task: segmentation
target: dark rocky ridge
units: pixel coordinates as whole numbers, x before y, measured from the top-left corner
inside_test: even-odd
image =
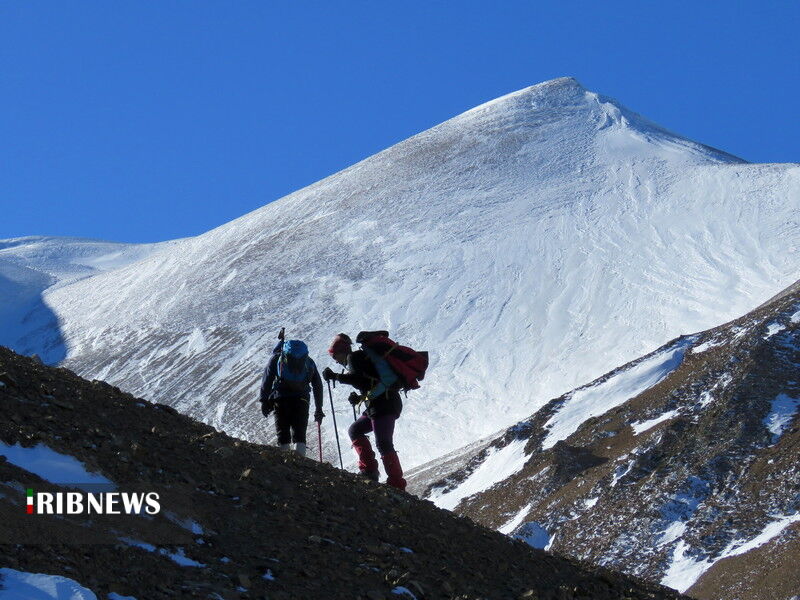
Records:
[[[0,546],[0,567],[67,576],[104,598],[111,591],[145,600],[167,598],[374,599],[407,597],[390,593],[400,584],[422,598],[658,599],[680,597],[670,590],[607,570],[536,550],[423,501],[309,459],[283,454],[274,448],[242,442],[180,414],[169,407],[147,403],[102,382],[87,382],[66,369],[51,368],[0,347],[0,441],[27,447],[43,444],[58,452],[70,455],[114,481],[121,490],[144,488],[162,493],[162,511],[200,523],[204,532],[194,534],[164,518],[24,515],[24,487],[55,488],[0,458],[0,534],[6,543]],[[172,541],[163,550],[182,553],[206,567],[181,567],[167,556],[123,543],[121,537],[149,542]],[[275,580],[262,578],[269,571]]]
[[[531,417],[496,436],[410,474],[411,487],[425,496],[434,490],[458,487],[494,450],[517,440],[526,440],[527,463],[520,471],[485,491],[463,499],[455,511],[496,529],[524,511],[520,534],[528,522],[541,523],[554,538],[552,550],[660,582],[680,542],[685,543],[691,559],[717,561],[687,592],[700,598],[752,600],[788,599],[800,594],[800,572],[795,565],[800,536],[800,522],[790,525],[770,543],[740,555],[720,559],[729,544],[756,538],[770,521],[800,512],[800,426],[797,413],[776,441],[763,422],[778,394],[800,399],[800,287],[797,283],[744,317],[696,336],[686,336],[663,347],[689,344],[681,365],[658,384],[601,415],[585,420],[579,429],[552,448],[541,451],[550,417],[571,398],[569,393],[550,402]],[[631,425],[672,412],[677,414],[636,435]],[[596,386],[640,361],[633,361],[585,387]],[[667,541],[666,528],[674,522],[681,535]]]

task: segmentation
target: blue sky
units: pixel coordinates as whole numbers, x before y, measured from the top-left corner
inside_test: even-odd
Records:
[[[560,76],[575,76],[589,89],[608,95],[673,131],[756,162],[800,162],[800,119],[797,114],[800,91],[800,5],[797,1],[589,2],[495,2],[231,1],[4,0],[0,8],[0,238],[42,234],[80,236],[130,242],[149,242],[200,234],[337,171],[478,104],[523,87]]]

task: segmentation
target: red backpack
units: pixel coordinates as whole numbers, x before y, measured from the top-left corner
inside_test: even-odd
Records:
[[[420,388],[419,381],[423,381],[429,362],[428,351],[416,351],[409,347],[402,346],[390,339],[388,331],[361,331],[356,338],[356,342],[384,359],[398,376],[403,390],[411,390]]]

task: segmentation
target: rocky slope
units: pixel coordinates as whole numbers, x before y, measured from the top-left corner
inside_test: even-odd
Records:
[[[104,379],[132,393],[164,403],[238,437],[261,443],[273,439],[254,401],[259,377],[279,327],[308,342],[314,357],[324,365],[326,346],[337,332],[387,328],[403,343],[431,352],[432,366],[423,390],[411,396],[398,429],[399,448],[407,465],[419,464],[495,432],[531,414],[546,401],[586,383],[685,332],[704,329],[747,312],[796,279],[800,241],[800,166],[752,164],[668,132],[620,104],[565,78],[533,86],[481,105],[326,179],[202,235],[150,251],[140,248],[141,259],[47,290],[30,273],[8,270],[39,303],[14,326],[20,350],[56,360],[86,377]],[[76,262],[36,249],[41,241],[0,244],[0,290],[3,265],[56,272]],[[65,256],[88,251],[83,243],[64,241]],[[327,461],[336,460],[331,428],[324,439]]]
[[[790,599],[800,592],[800,573],[795,566],[800,537],[800,289],[797,283],[756,310],[728,324],[694,335],[682,336],[653,353],[617,369],[594,382],[549,402],[531,417],[498,434],[417,470],[411,478],[417,492],[488,526],[527,539],[530,543],[663,583],[700,598],[752,600]]]
[[[232,438],[164,406],[139,400],[105,383],[85,381],[67,370],[50,368],[0,347],[0,532],[0,571],[8,578],[26,572],[65,576],[102,599],[116,593],[149,600],[165,598],[379,599],[425,598],[662,599],[679,597],[667,589],[537,550],[408,495],[361,479],[333,467]],[[142,515],[99,516],[25,514],[25,488],[55,491],[67,487],[46,481],[31,472],[44,465],[25,464],[24,449],[43,448],[79,460],[90,473],[106,477],[117,490],[147,490],[160,492],[162,512],[153,518]],[[50,454],[49,467],[58,457]]]

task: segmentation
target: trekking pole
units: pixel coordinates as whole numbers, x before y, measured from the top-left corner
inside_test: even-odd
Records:
[[[318,432],[318,436],[319,458],[319,462],[323,462],[322,451],[321,429],[321,422],[317,422]]]
[[[338,433],[338,428],[336,422],[335,410],[333,402],[331,384],[330,379],[327,382],[331,407],[332,416],[334,425],[334,429],[336,436],[337,447],[340,460],[340,465],[343,470],[343,463]]]
[[[352,406],[354,422],[357,420],[356,406]],[[341,372],[342,376],[345,372],[343,369]],[[335,381],[334,383],[334,388],[335,386]]]

